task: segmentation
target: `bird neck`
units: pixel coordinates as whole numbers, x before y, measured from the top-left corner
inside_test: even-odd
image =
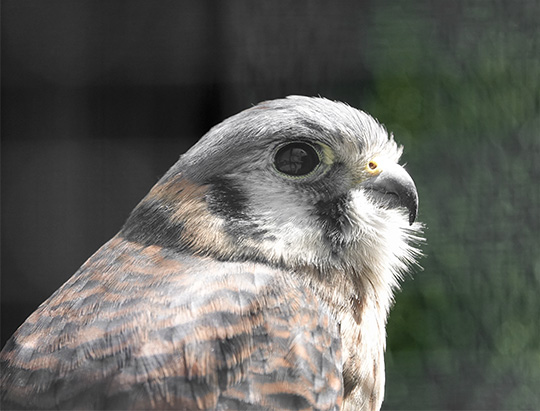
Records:
[[[343,410],[355,410],[360,409],[373,410],[380,409],[383,397],[385,376],[384,371],[384,352],[386,344],[386,333],[385,329],[389,307],[392,301],[391,295],[385,290],[377,290],[375,284],[367,279],[366,272],[363,276],[357,272],[346,272],[342,270],[327,271],[324,274],[317,270],[304,268],[301,272],[295,273],[304,277],[308,276],[308,284],[314,291],[326,304],[335,317],[340,326],[342,345],[344,392]],[[352,277],[358,279],[354,285],[351,281]]]

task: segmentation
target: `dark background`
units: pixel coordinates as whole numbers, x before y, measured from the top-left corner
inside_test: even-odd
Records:
[[[2,0],[2,344],[25,318],[73,273],[101,245],[117,232],[134,206],[176,159],[212,126],[227,117],[262,100],[293,94],[319,95],[345,101],[372,114],[389,127],[405,147],[404,159],[417,184],[420,196],[420,220],[427,224],[424,267],[403,283],[388,324],[386,409],[537,409],[540,405],[540,188],[540,2],[504,0],[412,1],[152,1]]]

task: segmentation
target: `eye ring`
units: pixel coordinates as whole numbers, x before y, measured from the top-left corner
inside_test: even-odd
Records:
[[[377,175],[381,173],[382,169],[381,170],[381,165],[378,158],[375,157],[368,161],[365,166],[365,170],[370,174],[373,175]]]
[[[287,143],[278,148],[274,156],[274,168],[282,174],[292,177],[304,177],[312,173],[318,167],[321,162],[321,158],[318,150],[310,144],[300,141]]]

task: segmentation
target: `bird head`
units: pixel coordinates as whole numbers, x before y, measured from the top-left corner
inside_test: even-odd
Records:
[[[336,272],[346,272],[353,277],[364,278],[390,289],[397,285],[397,279],[418,254],[413,243],[419,239],[420,224],[415,222],[418,208],[418,194],[412,178],[398,163],[402,149],[379,123],[369,115],[345,104],[321,98],[293,96],[287,98],[263,102],[232,117],[215,126],[170,169],[132,213],[121,234],[128,238],[147,244],[157,244],[185,252],[227,260],[259,261],[294,270],[310,270],[323,278],[333,278]]]

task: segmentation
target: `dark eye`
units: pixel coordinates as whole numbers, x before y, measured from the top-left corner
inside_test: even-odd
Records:
[[[285,145],[278,150],[275,156],[274,163],[277,170],[285,174],[292,176],[303,176],[308,174],[314,170],[320,162],[319,156],[316,150],[311,145],[300,142],[296,142]]]

